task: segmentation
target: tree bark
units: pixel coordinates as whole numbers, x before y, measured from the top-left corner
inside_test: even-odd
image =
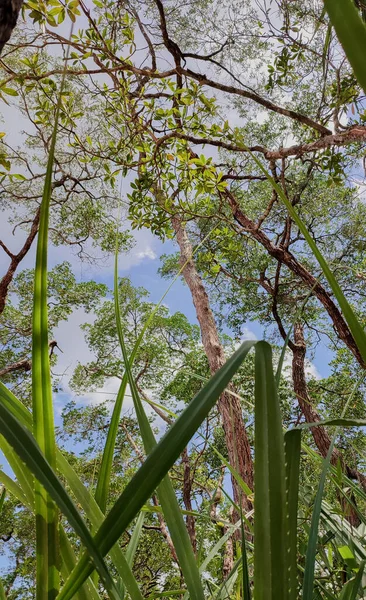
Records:
[[[183,273],[184,278],[190,290],[200,327],[203,346],[208,360],[211,373],[214,374],[226,361],[224,350],[220,341],[214,317],[209,302],[208,295],[192,258],[192,247],[183,223],[179,217],[172,217],[172,223],[180,250],[180,264],[185,266]],[[228,393],[223,393],[219,400],[218,408],[222,421],[230,463],[249,487],[253,491],[253,464],[250,447],[244,423],[239,399]],[[234,501],[246,511],[251,510],[252,504],[243,493],[236,480],[232,477]]]
[[[16,25],[19,13],[23,3],[23,0],[1,0],[0,5],[0,55],[2,51],[4,46],[9,40],[14,29]]]
[[[294,343],[290,345],[293,354],[292,367],[292,375],[294,391],[296,395],[300,408],[307,423],[319,422],[321,419],[316,409],[312,406],[311,399],[309,396],[305,373],[306,344],[303,332],[303,325],[297,321],[294,326]],[[323,426],[311,427],[312,436],[321,456],[326,457],[328,453],[331,442],[331,438],[326,430]],[[356,511],[343,495],[339,495],[339,500],[346,517],[350,524],[356,527],[361,523]],[[334,448],[332,452],[331,461],[332,465],[337,465],[339,460],[345,474],[350,477],[359,479],[358,472],[348,467],[338,449]],[[354,505],[356,502],[355,497],[352,493],[350,499]],[[365,477],[363,477],[364,481],[360,481],[361,485],[366,485]]]
[[[191,498],[192,486],[192,480],[190,463],[187,449],[186,447],[181,456],[182,457],[183,471],[183,500],[185,507],[186,511],[193,511]],[[187,529],[191,542],[194,553],[196,554],[197,550],[197,544],[195,523],[195,519],[193,515],[188,514],[186,517],[186,523]]]
[[[361,366],[366,367],[361,354],[345,320],[342,314],[327,291],[320,283],[296,258],[291,252],[279,246],[276,246],[256,224],[243,213],[234,195],[227,189],[225,195],[234,218],[251,236],[267,250],[267,253],[282,263],[297,276],[301,279],[308,289],[312,291],[327,312],[339,337],[351,351]]]
[[[224,582],[227,580],[231,573],[234,565],[234,540],[235,536],[230,536],[225,545],[224,551],[222,573]],[[227,527],[223,526],[221,530],[222,537],[227,533]],[[231,520],[234,521],[235,519],[232,513],[231,516]],[[230,512],[233,513],[233,511]]]
[[[30,231],[22,248],[16,255],[12,254],[8,248],[0,240],[0,245],[5,252],[10,257],[11,261],[7,271],[0,281],[0,316],[5,308],[7,295],[16,271],[19,265],[30,249],[38,231],[40,215],[40,208],[38,208],[34,217]]]

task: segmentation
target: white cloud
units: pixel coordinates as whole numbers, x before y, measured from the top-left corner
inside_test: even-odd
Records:
[[[287,350],[283,364],[282,371],[282,376],[288,380],[292,380],[292,351]],[[320,380],[321,376],[318,370],[314,364],[311,361],[307,360],[305,362],[305,375],[307,379],[313,379]]]
[[[74,311],[70,316],[66,322],[62,322],[55,330],[54,335],[54,339],[56,340],[60,350],[55,349],[58,357],[57,365],[54,369],[55,373],[61,375],[62,384],[67,387],[70,378],[78,362],[85,363],[93,359],[93,354],[88,347],[84,338],[84,333],[80,328],[81,324],[88,322],[91,323],[95,320],[95,313],[87,313],[81,308]]]
[[[136,256],[141,259],[146,258],[153,260],[157,258],[157,255],[152,248],[148,247],[145,250],[138,252]]]
[[[244,326],[242,330],[242,334],[240,342],[241,343],[248,340],[256,340],[258,339],[256,335],[249,327],[245,326]]]

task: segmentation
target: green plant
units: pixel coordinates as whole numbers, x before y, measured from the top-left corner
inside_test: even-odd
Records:
[[[125,370],[109,432],[95,498],[81,482],[55,444],[51,383],[49,369],[47,311],[47,253],[49,204],[59,105],[56,114],[41,211],[35,275],[33,341],[33,415],[2,383],[0,387],[0,416],[1,446],[17,477],[17,482],[7,480],[9,491],[35,513],[37,526],[37,599],[85,597],[99,598],[94,580],[90,577],[96,568],[109,597],[116,599],[128,593],[131,598],[141,600],[142,595],[132,569],[132,559],[141,531],[141,516],[125,556],[116,543],[133,519],[139,515],[154,490],[158,489],[161,507],[169,527],[187,590],[172,590],[167,594],[173,597],[184,592],[195,599],[233,597],[236,573],[242,573],[242,597],[249,600],[254,589],[254,600],[294,600],[299,597],[301,580],[303,600],[314,599],[315,568],[318,550],[319,523],[322,519],[324,482],[330,467],[332,444],[323,464],[318,492],[314,504],[304,571],[298,565],[298,505],[301,492],[300,477],[301,428],[296,428],[284,434],[277,392],[280,371],[274,375],[270,345],[265,342],[245,342],[193,399],[165,436],[157,444],[143,408],[131,369],[136,352],[148,325],[143,330],[129,358],[123,336],[118,298],[118,269],[115,263],[115,315],[125,366]],[[206,590],[201,580],[202,569],[197,567],[182,517],[168,473],[240,367],[251,348],[255,349],[255,502],[253,557],[251,543],[246,543],[243,525],[241,554],[228,578],[218,590]],[[120,411],[128,382],[130,386],[147,457],[106,516],[111,463]],[[366,362],[366,340],[364,331],[327,263],[296,210],[288,201],[281,188],[255,157],[259,168],[270,182],[312,249],[344,314],[362,357]],[[362,85],[366,68],[355,61],[363,42],[364,28],[355,11],[336,13],[326,2],[331,17]],[[354,575],[336,597],[325,585],[322,590],[328,599],[351,600],[361,596],[365,562],[359,558],[364,550],[350,531],[348,540],[354,551]],[[64,531],[58,524],[58,509],[63,513],[83,544],[85,552],[79,557],[75,556]],[[365,420],[343,417],[305,426],[365,426]],[[83,510],[78,509],[57,475],[57,469],[72,490]],[[347,23],[349,15],[359,33],[353,46]],[[223,536],[213,550],[217,552],[229,537]],[[59,593],[59,571],[66,582]],[[336,535],[343,535],[341,528],[335,521]],[[113,565],[112,569],[104,558],[108,554]],[[328,523],[332,518],[327,514],[323,522]],[[248,492],[243,483],[243,493]],[[0,594],[5,595],[1,585]]]

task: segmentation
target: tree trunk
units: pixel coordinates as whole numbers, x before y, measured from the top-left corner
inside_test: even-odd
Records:
[[[234,564],[234,540],[235,536],[230,536],[225,545],[224,551],[223,560],[222,574],[224,583],[228,578],[233,570]],[[221,530],[222,537],[227,533],[227,527],[223,526]],[[234,510],[231,510],[231,521],[236,521],[233,514]]]
[[[312,405],[308,392],[305,374],[305,367],[306,345],[303,333],[303,327],[301,323],[295,323],[294,328],[294,342],[291,347],[293,353],[292,368],[293,387],[301,410],[307,423],[318,422],[321,420],[319,415]],[[323,426],[311,427],[312,436],[320,454],[325,458],[331,444],[331,438],[326,430]],[[339,500],[346,517],[350,524],[354,526],[358,526],[360,521],[356,511],[343,495],[339,495]],[[354,476],[354,472],[346,465],[340,452],[335,447],[332,452],[331,463],[335,466],[339,460],[343,471],[347,476]],[[351,493],[350,501],[354,504],[357,502]]]
[[[181,456],[182,457],[183,471],[183,500],[186,510],[192,512],[193,508],[191,498],[192,486],[193,480],[192,480],[190,463],[187,449],[186,447]],[[186,524],[188,532],[191,542],[194,553],[196,554],[197,550],[197,544],[195,524],[195,519],[193,515],[187,514],[186,519]]]
[[[15,28],[20,10],[24,0],[1,0],[0,5],[0,55],[6,42],[10,39],[13,29]]]
[[[314,294],[327,312],[339,337],[351,351],[361,366],[366,367],[356,343],[342,314],[337,306],[333,301],[329,293],[306,267],[300,263],[292,253],[280,246],[276,246],[258,226],[250,219],[242,211],[237,200],[230,190],[226,190],[225,195],[234,218],[247,233],[267,250],[268,254],[283,264],[297,276],[298,276],[310,291]]]
[[[211,374],[215,373],[226,361],[223,348],[220,341],[214,317],[210,306],[208,297],[201,278],[192,259],[192,248],[183,223],[179,217],[172,217],[172,223],[180,250],[180,265],[186,265],[183,271],[183,275],[191,293],[200,327],[202,340],[209,364]],[[230,464],[237,471],[248,486],[253,490],[253,465],[250,446],[246,432],[239,399],[228,393],[223,393],[219,400],[218,408],[222,421]],[[236,480],[232,477],[234,501],[246,511],[251,510],[252,504],[243,493]]]

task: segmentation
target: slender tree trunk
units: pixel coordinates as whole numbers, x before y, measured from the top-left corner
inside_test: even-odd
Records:
[[[292,366],[292,374],[294,390],[301,410],[307,423],[318,422],[321,420],[319,414],[312,405],[308,392],[305,371],[306,343],[304,337],[302,324],[298,322],[294,326],[294,342],[291,346],[293,355]],[[331,438],[326,430],[323,426],[311,427],[312,436],[320,454],[325,458],[329,450],[331,443]],[[347,519],[351,525],[358,526],[360,523],[359,517],[351,504],[345,499],[343,495],[339,495],[339,500],[345,513]],[[335,466],[339,460],[343,471],[347,476],[354,477],[355,471],[351,469],[346,465],[340,452],[335,447],[332,452],[331,462]],[[354,505],[356,501],[352,493],[350,499]],[[365,484],[364,480],[361,484]]]
[[[183,500],[185,507],[186,511],[193,511],[192,504],[191,496],[192,488],[192,480],[190,463],[187,448],[185,448],[181,455],[182,459],[183,469]],[[197,544],[195,523],[195,519],[193,515],[188,514],[186,517],[186,524],[188,532],[191,542],[194,553],[196,554],[197,550]]]
[[[222,573],[223,577],[223,581],[226,581],[232,571],[234,564],[234,544],[235,536],[230,536],[225,545],[224,551]],[[221,531],[222,536],[227,533],[227,527],[223,526]],[[234,522],[235,518],[233,514],[234,510],[231,510],[231,520]]]
[[[186,265],[183,271],[183,275],[191,293],[200,327],[203,345],[207,356],[211,373],[214,374],[225,362],[224,350],[220,341],[215,321],[204,285],[192,259],[192,247],[183,223],[179,217],[172,217],[172,223],[180,250],[180,265]],[[237,471],[250,488],[253,489],[253,465],[250,446],[244,423],[239,399],[228,393],[223,393],[219,400],[218,407],[222,421],[230,463]],[[251,509],[251,503],[244,494],[233,476],[232,479],[234,500],[237,504],[241,504],[246,511]]]
[[[11,261],[7,271],[0,281],[0,314],[4,311],[8,292],[16,271],[19,265],[30,249],[38,231],[40,215],[40,208],[38,208],[32,223],[31,229],[23,246],[16,256],[6,247],[4,243],[0,241],[0,246],[10,258]]]

